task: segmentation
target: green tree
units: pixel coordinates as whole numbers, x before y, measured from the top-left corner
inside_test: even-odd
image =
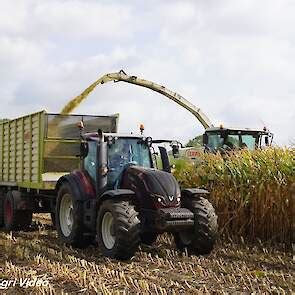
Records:
[[[199,147],[203,146],[203,137],[204,136],[200,135],[198,136],[197,136],[194,138],[190,140],[189,141],[186,145],[186,147]]]

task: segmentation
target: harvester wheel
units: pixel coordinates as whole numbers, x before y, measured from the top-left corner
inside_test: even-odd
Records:
[[[134,210],[134,206],[127,201],[120,201],[106,200],[101,205],[98,212],[97,223],[97,229],[98,245],[103,255],[112,258],[126,260],[131,258],[137,250],[140,242],[140,222],[138,218],[138,212]]]
[[[141,241],[142,243],[147,245],[151,245],[156,242],[158,235],[157,233],[149,232],[144,232],[146,233],[142,233],[140,237],[141,237]]]
[[[90,245],[93,240],[93,236],[88,236],[84,235],[83,220],[83,203],[75,199],[68,183],[64,183],[59,190],[57,199],[55,219],[57,232],[59,237],[62,242],[68,245],[79,248],[84,248]]]
[[[5,230],[9,232],[9,231],[22,230],[26,229],[31,225],[32,221],[32,211],[26,210],[17,210],[16,207],[15,201],[16,203],[16,201],[13,196],[12,192],[8,192],[4,198],[3,207],[4,226]]]
[[[193,229],[183,231],[175,233],[174,237],[177,248],[181,250],[187,249],[189,253],[199,255],[204,255],[208,254],[212,251],[218,235],[218,231],[217,216],[213,207],[211,203],[207,199],[200,197],[197,199],[186,200],[185,206],[189,209],[194,213],[195,224]]]

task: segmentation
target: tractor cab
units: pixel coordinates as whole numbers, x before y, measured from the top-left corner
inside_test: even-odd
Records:
[[[214,153],[218,151],[223,152],[242,149],[254,150],[254,149],[266,147],[271,145],[273,138],[273,134],[266,130],[266,127],[262,130],[257,130],[245,128],[246,129],[224,128],[221,124],[220,128],[214,127],[206,129],[205,133],[203,136],[203,143],[205,147],[205,151]]]
[[[124,170],[130,166],[137,166],[145,168],[153,168],[153,163],[150,149],[152,142],[151,138],[138,135],[128,135],[113,133],[107,133],[103,134],[95,133],[85,134],[84,137],[85,141],[81,145],[82,154],[84,159],[83,164],[84,169],[87,171],[93,181],[98,183],[101,188],[105,187],[105,189],[114,189],[118,188]]]

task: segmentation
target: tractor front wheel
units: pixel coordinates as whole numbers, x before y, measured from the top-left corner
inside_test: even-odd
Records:
[[[140,241],[140,222],[138,218],[138,212],[136,212],[133,205],[127,201],[120,201],[106,200],[101,205],[98,212],[97,223],[97,228],[98,246],[103,255],[112,258],[120,259],[124,260],[129,259],[134,255],[138,248]]]
[[[208,254],[212,251],[216,241],[218,235],[218,231],[217,216],[213,207],[211,203],[206,199],[202,197],[197,198],[199,199],[191,199],[186,202],[186,207],[191,210],[194,214],[194,222],[195,220],[194,228],[179,232],[175,233],[174,234],[175,243],[178,249],[182,250],[187,249],[189,253],[199,255],[204,255]]]

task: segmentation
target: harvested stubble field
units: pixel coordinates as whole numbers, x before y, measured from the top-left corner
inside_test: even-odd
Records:
[[[171,237],[167,235],[160,237],[153,248],[143,246],[133,259],[127,262],[120,262],[102,257],[95,246],[82,250],[71,249],[62,245],[58,242],[56,232],[50,224],[49,215],[35,215],[35,224],[30,231],[10,234],[0,233],[0,279],[23,278],[44,278],[49,280],[51,287],[35,287],[27,290],[19,287],[7,289],[5,294],[26,294],[30,293],[59,294],[63,293],[76,294],[90,294],[101,293],[105,294],[134,293],[171,294],[193,293],[264,292],[292,293],[295,289],[294,278],[295,270],[294,261],[290,252],[286,252],[274,247],[268,247],[259,243],[254,246],[247,245],[241,242],[237,244],[229,241],[224,242],[220,241],[213,253],[206,257],[190,257],[175,250]]]

